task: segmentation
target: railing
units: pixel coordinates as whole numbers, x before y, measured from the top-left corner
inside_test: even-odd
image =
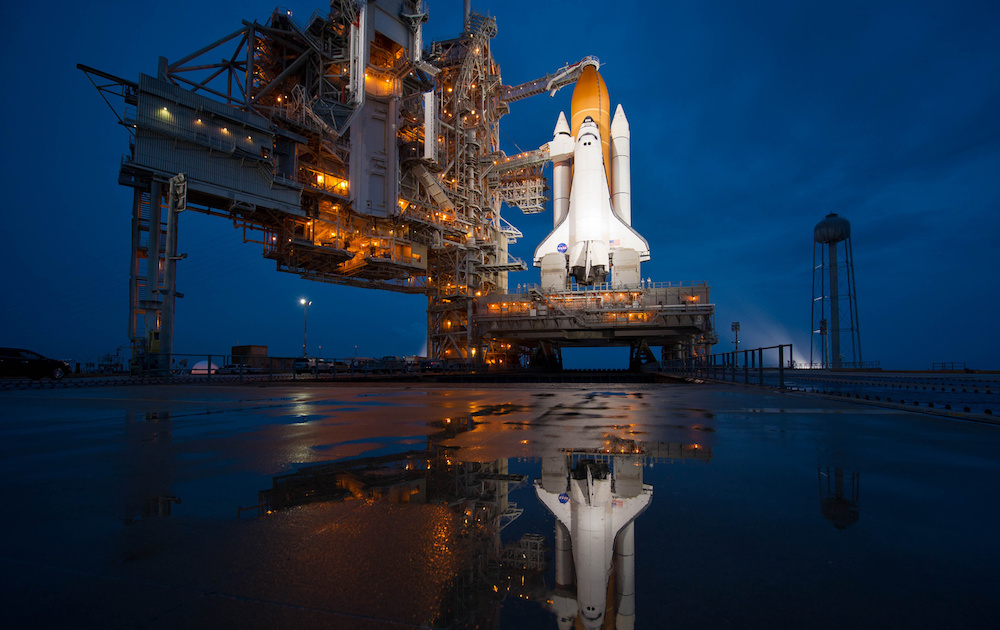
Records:
[[[252,355],[168,354],[147,353],[131,360],[129,372],[131,376],[161,378],[173,381],[230,381],[241,382],[245,381],[314,380],[361,376],[417,373],[422,371],[423,366],[417,363],[411,363],[399,358],[383,359],[292,357],[272,357]]]
[[[688,376],[699,378],[749,384],[776,386],[785,389],[786,370],[795,369],[791,344],[779,345],[689,358],[663,361],[661,367],[664,373]]]
[[[620,286],[610,282],[586,286],[577,285],[572,288],[558,291],[543,290],[540,284],[526,284],[518,285],[518,292],[527,294],[532,291],[543,292],[547,294],[556,295],[564,294],[569,295],[585,295],[589,293],[598,294],[653,289],[676,288],[708,288],[707,281],[690,281],[656,282],[640,279],[639,283],[635,285]]]
[[[932,371],[966,371],[968,366],[963,362],[960,363],[956,362],[943,362],[939,363],[932,363]]]
[[[848,362],[844,361],[835,369],[831,364],[819,362],[809,363],[797,363],[795,367],[798,369],[805,369],[843,371],[863,371],[867,370],[874,371],[881,370],[880,361],[870,361]]]

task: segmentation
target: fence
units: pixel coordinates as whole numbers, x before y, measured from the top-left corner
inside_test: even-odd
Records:
[[[385,357],[381,359],[358,358],[330,359],[310,357],[271,357],[254,355],[200,354],[156,354],[150,353],[132,361],[129,369],[131,376],[157,377],[178,380],[201,380],[210,382],[214,379],[237,380],[289,380],[331,378],[344,375],[359,376],[382,374],[399,374],[426,371],[433,367],[405,361],[398,357]]]
[[[792,344],[781,345],[715,354],[683,359],[664,361],[661,368],[666,373],[709,379],[749,384],[753,383],[761,386],[768,385],[785,388],[785,372],[795,368],[792,351]]]
[[[932,363],[932,371],[966,371],[968,366],[963,362],[943,362],[939,363]]]

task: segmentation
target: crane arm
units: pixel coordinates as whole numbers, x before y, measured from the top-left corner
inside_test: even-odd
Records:
[[[507,103],[516,101],[548,91],[552,97],[558,89],[576,81],[585,67],[590,65],[600,68],[600,60],[594,56],[589,56],[574,64],[568,64],[559,70],[540,78],[514,86],[502,86],[503,95],[502,100]]]

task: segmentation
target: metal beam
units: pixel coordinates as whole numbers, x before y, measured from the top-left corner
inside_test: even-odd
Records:
[[[245,27],[235,31],[232,33],[194,52],[167,66],[168,72],[176,72],[180,66],[193,59],[231,40],[241,34],[245,34],[247,30]]]

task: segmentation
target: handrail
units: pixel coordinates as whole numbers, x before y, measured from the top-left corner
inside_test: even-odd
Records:
[[[765,386],[764,371],[778,369],[778,389],[785,389],[785,371],[795,367],[792,343],[753,349],[739,350],[723,353],[663,361],[660,368],[666,373],[689,376],[697,378],[736,382],[739,375],[744,384],[751,384],[751,371],[756,375],[756,385]],[[764,351],[777,350],[777,364],[765,368]],[[786,365],[785,351],[786,347],[788,360]],[[740,354],[744,360],[740,365]]]

